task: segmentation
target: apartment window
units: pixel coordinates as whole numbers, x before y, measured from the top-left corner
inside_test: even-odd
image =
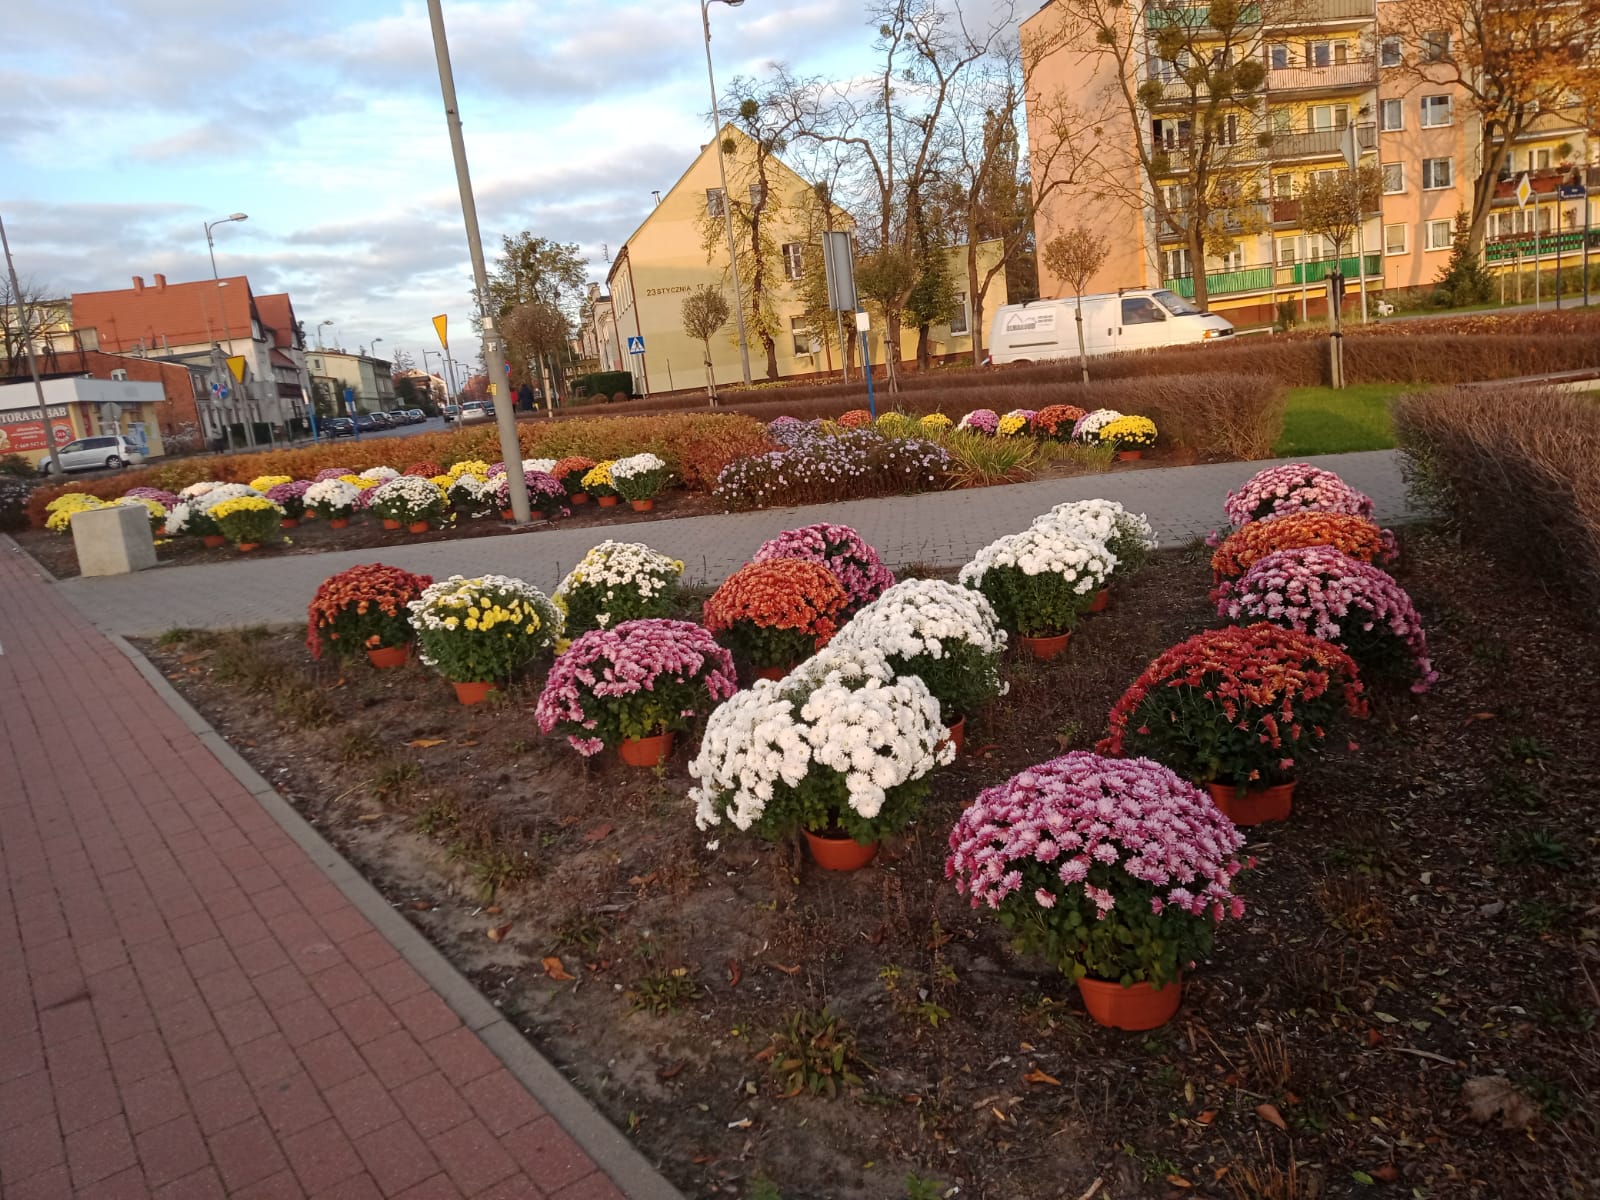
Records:
[[[1448,220],[1434,220],[1426,223],[1426,249],[1431,251],[1451,249],[1453,239],[1452,221]]]
[[[1289,46],[1280,43],[1269,46],[1270,67],[1275,70],[1282,70],[1287,68],[1290,63]]]
[[[708,216],[719,217],[724,216],[724,198],[725,194],[721,188],[707,188],[706,193],[706,203]]]
[[[1326,131],[1345,128],[1349,122],[1349,109],[1347,105],[1317,105],[1309,108],[1308,112],[1309,128],[1311,132]]]
[[[1294,265],[1298,260],[1298,241],[1295,237],[1279,238],[1277,244],[1277,260],[1280,265]]]
[[[1531,168],[1535,170],[1549,170],[1551,163],[1551,151],[1546,148],[1530,152]]]
[[[1451,125],[1452,118],[1451,99],[1450,95],[1439,95],[1421,97],[1421,124],[1425,128]]]
[[[752,208],[758,208],[762,206],[766,196],[766,192],[764,186],[760,183],[749,184],[749,197]]]
[[[127,381],[128,377],[126,369],[116,369],[111,372],[111,380],[120,382]]]
[[[1386,225],[1384,229],[1384,251],[1386,255],[1402,255],[1408,252],[1408,226],[1402,223]]]
[[[1326,41],[1307,42],[1307,66],[1326,67],[1332,64],[1332,44]]]
[[[1294,197],[1294,175],[1285,173],[1274,175],[1273,180],[1273,197],[1280,200],[1288,200]]]
[[[1440,158],[1427,158],[1422,161],[1423,175],[1422,185],[1424,190],[1436,190],[1450,188],[1453,184],[1453,160],[1447,156]]]
[[[1383,39],[1380,44],[1380,63],[1382,67],[1388,68],[1401,66],[1402,60],[1402,43],[1400,37],[1392,36]]]
[[[1406,189],[1404,163],[1386,163],[1381,165],[1383,193],[1389,195],[1403,193]]]
[[[782,245],[785,277],[792,281],[801,279],[803,275],[803,243],[791,242]]]
[[[1380,129],[1384,131],[1397,131],[1404,128],[1404,110],[1403,99],[1385,99],[1380,102]]]
[[[1226,272],[1236,272],[1242,270],[1246,264],[1243,247],[1236,246],[1225,254],[1219,256],[1220,270]]]
[[[1239,136],[1239,120],[1237,114],[1228,114],[1222,118],[1217,127],[1217,141],[1219,145],[1232,146],[1238,144]]]
[[[963,336],[969,334],[969,327],[967,301],[966,293],[957,293],[956,310],[949,321],[949,331],[952,336]]]
[[[812,352],[811,346],[812,336],[811,331],[803,322],[803,318],[790,318],[792,342],[792,352],[794,356],[799,357],[809,356]]]
[[[1192,276],[1192,262],[1189,251],[1185,248],[1162,251],[1164,278],[1180,278]]]
[[[1433,62],[1443,61],[1449,57],[1450,51],[1450,35],[1448,31],[1440,30],[1425,32],[1422,39],[1422,54],[1424,61]]]

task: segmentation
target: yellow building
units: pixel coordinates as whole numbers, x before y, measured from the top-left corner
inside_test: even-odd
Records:
[[[1040,204],[1035,231],[1041,243],[1067,226],[1086,222],[1106,236],[1112,250],[1089,290],[1164,286],[1192,297],[1197,269],[1205,272],[1209,307],[1243,324],[1269,321],[1283,300],[1310,316],[1324,312],[1325,277],[1337,265],[1347,280],[1347,303],[1353,306],[1363,272],[1369,293],[1432,286],[1450,255],[1455,215],[1472,207],[1472,185],[1484,152],[1480,125],[1449,83],[1427,81],[1402,63],[1425,63],[1435,48],[1380,34],[1379,0],[1260,0],[1241,9],[1263,77],[1250,106],[1229,117],[1225,173],[1252,202],[1235,212],[1236,235],[1228,252],[1199,264],[1157,217],[1161,205],[1183,205],[1191,130],[1172,116],[1187,95],[1182,62],[1165,61],[1156,47],[1163,25],[1182,20],[1203,29],[1209,7],[1144,0],[1122,7],[1123,32],[1131,32],[1133,87],[1143,99],[1136,128],[1115,101],[1123,86],[1114,59],[1096,51],[1092,34],[1061,0],[1053,0],[1022,25],[1023,44],[1036,48],[1031,92],[1067,99],[1087,110],[1110,103],[1114,114],[1103,127],[1109,158],[1122,164],[1113,185],[1142,204],[1092,204],[1099,185],[1057,191]],[[1491,268],[1532,254],[1535,228],[1547,233],[1559,222],[1565,235],[1540,239],[1539,251],[1552,263],[1559,247],[1571,260],[1582,251],[1588,184],[1599,184],[1581,122],[1550,112],[1514,148],[1487,232],[1484,257]],[[1382,196],[1360,225],[1360,255],[1353,237],[1336,261],[1332,245],[1301,226],[1299,198],[1312,178],[1325,171],[1347,179],[1351,159],[1382,171]],[[1170,171],[1155,189],[1136,166],[1135,137]],[[1535,204],[1519,211],[1512,193],[1523,170],[1534,172]],[[1071,290],[1040,264],[1041,294],[1058,296]],[[1563,180],[1579,185],[1559,216],[1556,186]],[[1030,128],[1030,142],[1048,133]]]
[[[722,220],[722,188],[715,143],[702,147],[695,160],[618,250],[607,278],[609,302],[597,307],[594,334],[597,356],[603,366],[615,361],[634,372],[636,390],[644,394],[705,387],[704,347],[683,331],[682,301],[705,284],[721,287],[732,310],[734,297]],[[808,327],[800,289],[806,271],[820,255],[820,233],[826,224],[810,184],[773,156],[765,165],[770,196],[762,198],[754,167],[755,145],[745,133],[729,124],[721,135],[732,144],[726,169],[737,207],[763,201],[765,240],[771,243],[764,273],[777,376],[788,377],[837,371],[840,366],[836,327],[826,337]],[[933,355],[971,354],[970,302],[966,294],[966,246],[947,250],[960,298],[959,315],[929,331]],[[742,372],[735,320],[730,310],[729,321],[709,346],[717,386],[740,383]],[[747,330],[752,380],[768,378],[768,355],[756,328]],[[989,314],[1006,302],[1004,272],[997,272],[984,300]],[[979,245],[980,272],[985,274],[999,256],[998,242]],[[902,359],[910,362],[916,358],[916,329],[902,331]],[[882,358],[881,321],[874,315],[870,349],[875,364]],[[835,210],[833,228],[850,229],[849,217]],[[846,337],[854,337],[849,315],[844,320]]]

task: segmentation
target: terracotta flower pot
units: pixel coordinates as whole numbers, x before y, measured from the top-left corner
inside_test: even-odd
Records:
[[[459,702],[463,705],[473,705],[483,702],[491,692],[498,690],[498,685],[493,682],[454,682],[453,686]]]
[[[948,740],[953,744],[957,755],[961,753],[964,743],[965,716],[963,714],[954,721],[946,724]]]
[[[370,647],[366,652],[372,667],[379,669],[391,669],[401,667],[408,661],[410,650],[410,642],[394,646]]]
[[[571,496],[571,504],[575,506],[588,503],[590,498],[588,494],[584,492],[578,492]]]
[[[347,528],[351,522],[349,517],[343,518],[333,518],[329,520],[329,527],[333,529],[340,529]]]
[[[411,522],[407,527],[409,532],[413,534],[419,534],[428,532],[431,527],[430,522],[425,520]]]
[[[1019,641],[1023,649],[1035,658],[1041,660],[1047,660],[1055,658],[1066,650],[1071,637],[1071,632],[1049,637],[1037,637],[1019,636]]]
[[[237,548],[239,552],[244,553],[250,552],[259,548],[260,543],[254,542],[242,542],[237,544]]]
[[[514,520],[514,511],[510,508],[501,509],[500,515],[502,520],[509,521]]]
[[[636,739],[623,739],[618,748],[619,756],[624,764],[635,767],[654,767],[667,759],[671,752],[674,740],[672,731],[665,731],[654,736]]]
[[[604,508],[615,507],[619,504],[619,497],[612,495],[604,495],[597,498],[597,502],[599,506]]]
[[[210,535],[202,535],[202,541],[203,545],[208,548],[217,548],[223,546],[226,542],[226,537],[220,534],[214,534]]]
[[[402,527],[400,520],[388,518],[382,518],[382,527],[386,530],[398,530]]]
[[[1156,989],[1147,981],[1124,987],[1118,982],[1093,979],[1086,977],[1078,981],[1079,990],[1091,1018],[1101,1025],[1131,1031],[1154,1029],[1168,1022],[1175,1014],[1181,1002],[1182,992],[1181,978]]]
[[[1116,456],[1119,461],[1133,461],[1142,459],[1142,449],[1120,449],[1116,451]]]
[[[819,867],[829,870],[842,871],[854,871],[866,866],[878,853],[878,842],[863,845],[846,836],[826,837],[805,830],[804,835],[812,857]]]
[[[766,667],[756,668],[753,673],[754,677],[758,679],[780,680],[785,678],[791,668],[783,666]]]
[[[1210,783],[1206,786],[1217,806],[1235,825],[1246,826],[1285,820],[1290,816],[1292,797],[1297,780],[1283,784],[1261,788],[1247,788],[1242,795],[1234,784]]]
[[[1092,613],[1105,611],[1109,604],[1109,594],[1108,589],[1102,588],[1095,595],[1086,611]]]
[[[280,528],[289,529],[297,528],[300,523],[299,518],[285,517],[280,520]]]
[[[654,506],[654,501],[652,497],[646,499],[630,501],[632,509],[637,512],[645,512],[653,510]]]

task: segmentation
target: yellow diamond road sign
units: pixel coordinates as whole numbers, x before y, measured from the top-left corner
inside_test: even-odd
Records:
[[[1520,178],[1515,193],[1519,208],[1525,208],[1533,193],[1528,174],[1524,173]]]
[[[246,356],[230,356],[225,360],[236,382],[242,383],[246,365]]]

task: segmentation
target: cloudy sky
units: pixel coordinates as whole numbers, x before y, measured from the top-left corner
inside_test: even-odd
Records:
[[[429,317],[450,313],[453,349],[465,340],[470,271],[424,3],[419,0],[339,0],[285,6],[235,0],[4,0],[7,28],[27,35],[0,40],[0,205],[21,274],[58,293],[130,286],[131,275],[161,272],[174,281],[209,277],[203,222],[242,210],[250,219],[216,230],[218,265],[224,274],[246,272],[257,292],[289,291],[310,336],[325,318],[347,349],[382,336],[381,352],[434,346]],[[598,281],[606,274],[601,247],[622,243],[707,139],[709,106],[696,0],[445,0],[445,14],[485,244],[491,258],[502,234],[524,230],[580,244]],[[863,0],[751,0],[739,9],[711,6],[718,84],[781,59],[799,72],[847,77],[871,61]]]

